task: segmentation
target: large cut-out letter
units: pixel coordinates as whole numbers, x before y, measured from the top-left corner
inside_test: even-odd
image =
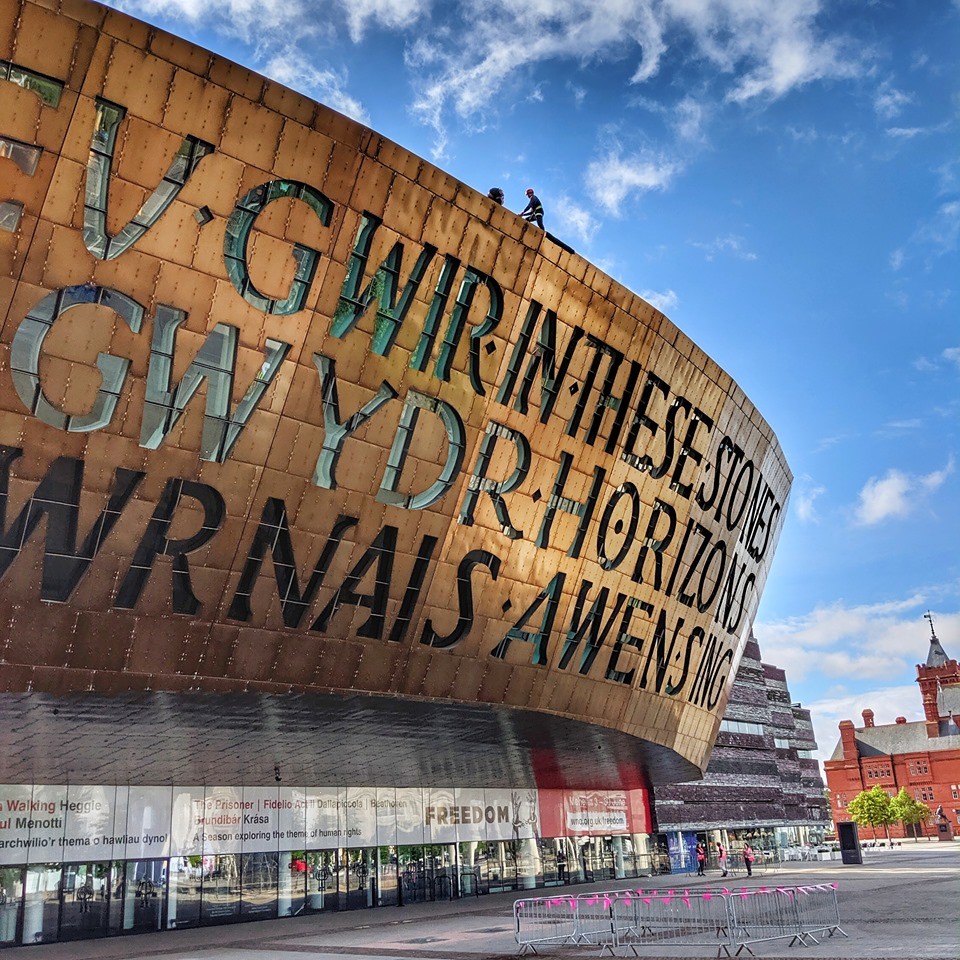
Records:
[[[264,353],[264,362],[231,417],[230,410],[236,361],[238,328],[219,322],[207,337],[176,387],[171,387],[176,331],[188,314],[171,306],[159,305],[154,326],[140,439],[140,445],[149,449],[159,448],[204,380],[207,392],[200,455],[203,461],[224,462],[276,374],[291,345],[287,343],[267,338]]]
[[[247,302],[269,314],[286,315],[296,313],[304,308],[320,257],[320,252],[299,243],[294,244],[292,256],[295,262],[295,273],[287,297],[281,300],[268,297],[259,292],[250,279],[247,263],[249,236],[256,218],[269,203],[284,198],[301,200],[314,211],[324,226],[329,226],[333,205],[325,195],[305,183],[287,180],[274,180],[256,187],[239,200],[227,224],[224,240],[224,262],[227,273],[236,290]]]
[[[95,126],[92,136],[86,178],[84,217],[84,242],[90,253],[99,260],[111,260],[116,258],[138,241],[158,220],[178,195],[201,160],[215,150],[212,145],[192,136],[185,137],[163,179],[130,222],[112,237],[106,231],[106,221],[109,193],[109,184],[118,128],[126,113],[125,108],[97,97]]]
[[[43,343],[52,326],[66,311],[80,304],[98,304],[111,309],[122,318],[134,334],[139,332],[144,312],[142,307],[132,299],[111,289],[90,284],[65,288],[47,295],[27,315],[18,327],[11,346],[11,374],[18,396],[32,413],[43,422],[69,432],[92,432],[107,426],[111,421],[131,360],[106,353],[97,354],[97,367],[101,375],[101,383],[90,411],[82,415],[69,415],[51,404],[43,392],[39,376],[39,363]]]

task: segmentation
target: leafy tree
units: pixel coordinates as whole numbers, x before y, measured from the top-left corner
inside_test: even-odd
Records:
[[[890,802],[890,809],[894,821],[902,823],[907,833],[906,828],[928,821],[931,814],[929,806],[909,795],[904,787],[899,792]]]
[[[892,800],[885,791],[879,785],[875,785],[871,790],[861,792],[847,805],[847,812],[851,819],[860,826],[868,826],[875,829],[883,826],[888,842],[890,838],[889,825],[898,819],[893,813],[891,807]]]

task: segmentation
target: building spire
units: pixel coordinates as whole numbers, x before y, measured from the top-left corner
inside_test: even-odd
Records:
[[[929,610],[923,617],[929,621],[931,631],[930,646],[926,663],[926,667],[937,667],[942,666],[949,660],[935,633],[933,615]]]

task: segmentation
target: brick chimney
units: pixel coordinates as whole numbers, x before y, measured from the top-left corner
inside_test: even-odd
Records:
[[[870,708],[863,710],[862,715],[865,728],[871,728],[875,726],[874,721],[874,713]]]
[[[844,760],[857,760],[858,756],[858,750],[855,737],[855,728],[853,722],[849,720],[844,720],[839,723],[839,728],[841,737],[842,751]]]

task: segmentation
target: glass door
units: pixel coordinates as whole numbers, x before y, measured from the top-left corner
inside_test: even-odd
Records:
[[[111,869],[110,932],[145,932],[163,929],[167,898],[166,878],[167,874],[167,860],[156,859],[138,861],[114,862]]]
[[[397,848],[393,846],[384,846],[375,849],[376,893],[376,903],[380,906],[393,906],[399,904],[399,885]]]
[[[340,889],[341,909],[359,909],[373,906],[375,902],[377,875],[375,859],[376,848],[360,848],[341,851],[344,868],[341,872],[342,884]]]
[[[488,880],[490,892],[500,892],[517,889],[516,841],[493,841],[487,845],[488,858],[487,862]]]
[[[308,860],[309,855],[303,850],[280,854],[278,862],[278,916],[283,917],[300,915],[305,909],[307,902],[307,888],[310,881],[310,868]]]
[[[106,862],[80,864],[65,864],[63,870],[59,939],[70,940],[104,936],[106,932],[109,894],[107,888],[111,863]]]
[[[22,941],[25,944],[48,942],[56,940],[59,920],[62,867],[60,863],[32,864],[27,869],[26,877]]]
[[[403,846],[398,848],[398,864],[400,876],[401,903],[406,904],[425,901],[429,899],[429,887],[424,859],[424,848],[420,846]]]
[[[433,844],[424,846],[424,858],[427,868],[427,874],[429,881],[429,899],[436,900],[452,900],[458,896],[459,884],[459,879],[457,875],[457,849],[456,844]]]
[[[199,856],[173,857],[169,862],[168,915],[168,926],[172,928],[182,928],[198,925],[200,917],[200,899],[203,869],[203,858]]]
[[[241,854],[220,854],[203,856],[203,874],[201,886],[201,911],[200,918],[202,923],[215,923],[232,921],[238,918],[240,913],[241,867]]]
[[[0,945],[8,945],[18,943],[20,938],[19,934],[22,917],[24,874],[24,867],[1,867],[0,872]]]
[[[331,911],[338,909],[338,859],[339,851],[324,850],[306,852],[307,893],[306,910],[310,912]]]
[[[242,854],[241,893],[242,891],[241,914],[246,919],[256,919],[275,918],[278,914],[278,854],[271,852]]]

